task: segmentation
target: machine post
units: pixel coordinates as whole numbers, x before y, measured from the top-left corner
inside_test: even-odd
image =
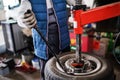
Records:
[[[80,19],[80,15],[82,11],[83,10],[78,10],[80,9],[76,10],[73,11],[74,15],[73,14],[74,18],[74,31],[76,35],[76,62],[79,64],[81,64],[82,60],[81,59],[81,34],[83,33],[83,29],[81,25],[82,24],[77,22],[81,22],[80,21],[79,17]]]

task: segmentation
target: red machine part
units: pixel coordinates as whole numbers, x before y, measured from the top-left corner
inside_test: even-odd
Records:
[[[83,30],[83,28],[82,28],[85,24],[92,23],[107,19],[118,16],[120,16],[120,2],[116,2],[111,4],[110,4],[98,7],[85,11],[81,10],[77,10],[73,11],[75,23],[76,21],[77,23],[76,29],[75,27],[74,29],[75,34],[82,34]]]

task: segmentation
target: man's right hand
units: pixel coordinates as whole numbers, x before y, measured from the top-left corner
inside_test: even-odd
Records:
[[[32,11],[32,9],[31,4],[29,0],[21,0],[21,4],[18,8],[17,12],[15,13],[17,13],[17,17],[16,17],[18,25],[23,28],[27,28],[31,29],[33,26],[34,28],[37,22],[34,14]]]
[[[31,29],[31,28],[35,27],[35,26],[37,22],[34,14],[31,9],[30,11],[29,9],[29,13],[28,11],[21,17],[22,21],[27,27]]]

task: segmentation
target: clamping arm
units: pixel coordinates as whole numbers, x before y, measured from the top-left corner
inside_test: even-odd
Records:
[[[117,2],[110,4],[98,7],[85,11],[81,10],[82,9],[78,10],[74,10],[73,12],[74,16],[74,20],[75,20],[77,24],[76,28],[74,28],[75,34],[82,34],[83,30],[82,32],[83,29],[82,29],[85,24],[93,23],[96,22],[111,18],[118,16],[120,16],[120,1],[118,2]]]

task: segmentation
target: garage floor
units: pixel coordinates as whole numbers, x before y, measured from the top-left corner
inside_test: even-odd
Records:
[[[40,80],[40,78],[39,71],[37,71],[33,73],[26,73],[18,71],[13,71],[15,72],[12,72],[8,75],[5,76],[8,77],[14,80]]]
[[[39,70],[33,73],[25,73],[20,71],[14,70],[16,71],[11,71],[10,74],[6,75],[5,77],[15,80],[40,80]],[[111,66],[115,67],[114,68],[114,71],[116,76],[116,80],[120,80],[120,64],[117,63],[112,55],[107,55],[106,58],[109,59],[110,63],[111,61]],[[5,80],[4,78],[3,80]],[[0,80],[1,80],[1,79],[0,78]]]

